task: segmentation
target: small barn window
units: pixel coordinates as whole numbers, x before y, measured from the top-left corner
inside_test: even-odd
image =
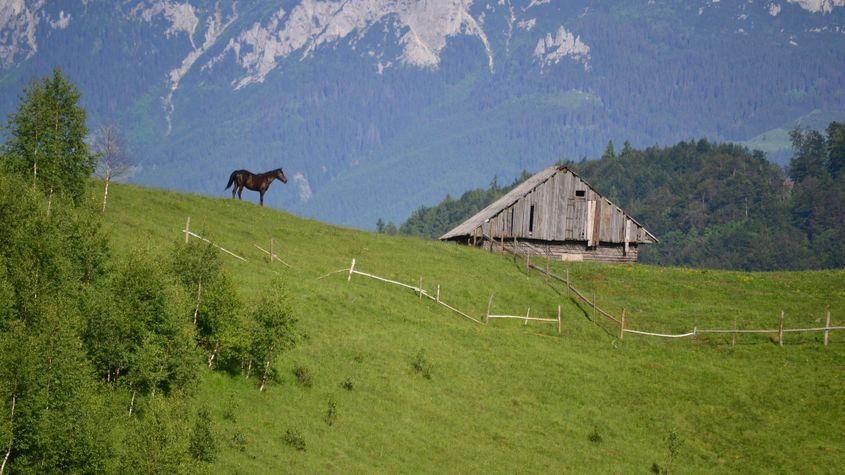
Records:
[[[586,190],[576,190],[575,192],[575,196],[578,197],[585,197]]]
[[[531,204],[530,208],[529,225],[529,233],[533,233],[534,226],[534,222],[535,206]]]

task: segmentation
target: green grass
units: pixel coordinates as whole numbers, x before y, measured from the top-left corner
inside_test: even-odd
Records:
[[[684,442],[672,468],[676,471],[795,472],[833,472],[845,462],[842,422],[845,418],[845,332],[833,333],[829,347],[821,346],[821,334],[789,334],[783,348],[766,336],[741,336],[733,347],[728,336],[679,341],[630,336],[618,342],[617,327],[589,322],[589,310],[570,299],[560,286],[524,273],[522,265],[497,254],[413,238],[390,237],[327,225],[247,203],[119,185],[112,188],[106,222],[117,253],[146,248],[163,254],[179,239],[187,216],[191,216],[191,229],[248,258],[247,263],[224,257],[245,302],[254,301],[278,274],[287,279],[306,338],[296,350],[278,356],[282,377],[261,394],[254,380],[204,370],[194,399],[211,410],[221,452],[213,469],[225,472],[555,472],[644,473],[667,458],[666,438],[674,429]],[[818,324],[828,304],[837,324],[845,321],[845,271],[754,273],[578,263],[552,265],[560,275],[568,268],[575,283],[616,315],[624,306],[630,327],[676,332],[705,327],[775,327],[782,308],[789,326]],[[354,256],[361,270],[413,284],[422,276],[427,290],[439,284],[445,301],[475,316],[483,315],[490,292],[495,294],[493,311],[551,316],[563,305],[563,334],[550,325],[503,320],[479,326],[405,290],[355,275],[349,283],[343,273],[317,281],[319,275],[348,266]],[[267,262],[253,244],[266,245],[271,235],[277,240],[276,250],[293,268]],[[431,367],[430,380],[415,370],[412,363],[422,348]],[[306,366],[314,378],[310,388],[296,382],[294,365]],[[329,399],[337,404],[333,426],[325,422]],[[290,434],[302,436],[306,450],[297,449]],[[345,380],[354,382],[351,391],[341,386]]]

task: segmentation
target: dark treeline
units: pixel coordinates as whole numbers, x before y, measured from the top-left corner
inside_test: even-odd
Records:
[[[767,161],[762,153],[729,143],[715,144],[704,140],[683,142],[671,147],[654,147],[636,151],[627,142],[618,155],[611,142],[600,160],[577,163],[565,162],[605,195],[639,220],[660,238],[661,244],[644,247],[639,259],[643,262],[668,265],[756,270],[830,268],[845,266],[845,163],[845,124],[833,122],[825,132],[797,130],[792,131],[794,156],[785,170]],[[448,198],[435,207],[418,209],[400,228],[403,233],[435,238],[473,214],[504,193],[492,187],[487,190],[472,190],[457,200]]]
[[[498,184],[498,178],[495,176],[488,189],[475,189],[466,192],[457,200],[448,195],[438,206],[428,207],[420,207],[403,223],[399,229],[400,234],[424,237],[437,238],[465,219],[475,214],[497,199],[510,191],[531,176],[527,171],[523,171],[521,175],[509,185],[503,187]],[[381,232],[382,227],[377,222],[377,231]]]
[[[27,88],[18,111],[9,118],[10,135],[0,154],[0,462],[12,473],[86,473],[105,472],[168,473],[196,471],[216,457],[216,443],[208,412],[193,403],[192,392],[201,369],[212,368],[254,376],[262,390],[275,375],[274,356],[294,344],[296,339],[295,320],[280,282],[268,287],[265,299],[244,307],[214,248],[198,242],[178,243],[163,256],[141,251],[124,256],[113,253],[101,226],[102,209],[97,198],[88,195],[87,181],[98,159],[86,145],[85,111],[78,105],[78,90],[57,71]]]

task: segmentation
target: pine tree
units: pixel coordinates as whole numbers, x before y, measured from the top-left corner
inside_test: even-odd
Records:
[[[601,158],[604,160],[611,160],[616,158],[616,154],[614,145],[612,140],[609,140],[604,153],[603,154]]]
[[[827,133],[828,169],[831,175],[835,178],[845,170],[845,123],[835,122],[831,122],[827,128]]]

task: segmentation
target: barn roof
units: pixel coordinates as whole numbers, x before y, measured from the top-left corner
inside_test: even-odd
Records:
[[[451,238],[470,235],[474,230],[525,196],[559,172],[567,171],[577,177],[594,192],[602,197],[600,193],[570,168],[560,165],[556,165],[545,169],[528,178],[522,183],[506,194],[442,236],[438,239],[446,240]],[[660,242],[657,238],[634,219],[628,216],[633,222],[644,229],[647,234],[657,242]]]

